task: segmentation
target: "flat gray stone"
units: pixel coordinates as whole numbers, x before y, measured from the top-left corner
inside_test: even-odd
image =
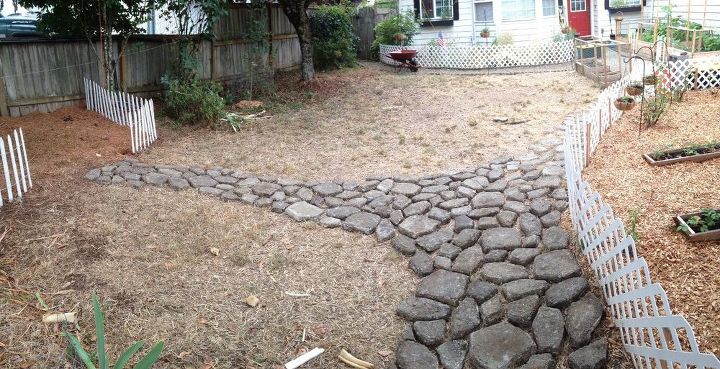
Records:
[[[97,178],[101,176],[101,172],[102,173],[100,169],[93,169],[89,171],[88,171],[85,176],[85,179],[92,181],[96,180]]]
[[[167,175],[153,172],[151,172],[144,175],[143,176],[143,181],[149,184],[157,186],[161,186],[167,182],[169,177]]]
[[[545,293],[545,301],[547,305],[551,307],[564,308],[584,294],[588,289],[588,282],[586,278],[582,277],[573,277],[575,278],[570,278],[550,286]]]
[[[541,217],[546,214],[550,212],[551,208],[551,204],[544,198],[536,198],[531,201],[530,206],[530,212],[536,216]]]
[[[327,216],[321,216],[319,219],[319,223],[323,226],[329,228],[336,228],[341,226],[342,221],[339,219]]]
[[[273,195],[273,193],[282,189],[280,185],[274,183],[268,182],[259,182],[252,186],[252,192],[260,196],[269,197]]]
[[[519,369],[556,369],[556,362],[551,354],[544,353],[546,354],[536,354],[531,356],[526,363],[517,368]]]
[[[560,212],[556,210],[552,210],[552,211],[547,214],[546,214],[540,218],[542,225],[547,228],[560,225],[561,219],[561,214]]]
[[[214,177],[215,180],[220,183],[225,184],[234,184],[238,182],[239,181],[237,178],[230,176],[226,176],[222,175],[220,176]],[[180,174],[176,175],[179,176]]]
[[[395,183],[391,190],[392,193],[405,195],[410,197],[420,193],[421,187],[416,184],[412,183],[406,183],[400,182],[402,183]]]
[[[521,327],[528,327],[530,326],[541,303],[539,295],[529,295],[518,300],[508,303],[507,308],[507,317],[509,322]]]
[[[417,341],[427,346],[433,347],[439,345],[444,341],[445,329],[446,324],[445,320],[433,320],[429,321],[415,321],[413,324],[413,330]]]
[[[428,217],[432,219],[434,219],[442,223],[445,223],[451,219],[451,215],[448,211],[441,209],[437,207],[432,207],[428,213]]]
[[[417,238],[424,235],[431,233],[436,230],[440,223],[436,220],[430,218],[424,215],[415,215],[407,218],[400,224],[398,228],[399,232],[412,238]]]
[[[421,201],[410,204],[403,209],[403,214],[407,217],[415,215],[419,215],[427,213],[431,208],[432,206],[429,201]]]
[[[524,213],[519,216],[518,220],[518,224],[520,229],[524,235],[540,235],[542,231],[542,225],[538,217],[532,214],[528,213]]]
[[[519,249],[512,250],[509,255],[508,261],[515,264],[526,266],[532,263],[535,257],[541,253],[539,249],[535,248],[517,248]]]
[[[568,334],[570,344],[574,347],[580,347],[585,345],[591,341],[592,334],[601,321],[604,311],[603,303],[596,297],[592,293],[588,293],[585,297],[571,304],[566,313],[565,327]]]
[[[218,196],[222,195],[225,191],[214,187],[201,187],[197,190],[201,193],[210,195],[214,196]]]
[[[415,240],[409,237],[402,235],[396,235],[393,239],[391,243],[392,247],[399,252],[404,255],[409,256],[413,256],[417,249],[415,245]]]
[[[425,346],[416,342],[407,340],[401,342],[396,353],[396,364],[399,369],[438,369],[438,358]]]
[[[601,338],[588,345],[573,352],[568,357],[568,363],[571,369],[601,369],[606,367],[607,357],[607,341],[605,338]]]
[[[472,200],[472,206],[475,208],[500,207],[505,203],[505,197],[503,193],[497,192],[481,192],[476,195]]]
[[[394,184],[394,180],[387,178],[389,179],[382,180],[376,187],[377,190],[387,193],[392,188]]]
[[[532,295],[542,295],[545,290],[548,289],[549,285],[546,281],[531,279],[521,279],[512,281],[502,285],[501,288],[503,294],[508,301],[513,301]]]
[[[446,257],[436,255],[434,258],[434,268],[438,269],[451,270],[452,262],[452,260]]]
[[[431,299],[414,297],[410,297],[401,302],[396,309],[397,314],[407,320],[413,321],[424,320],[434,320],[447,318],[450,314],[451,309],[449,305]]]
[[[491,250],[485,254],[485,262],[488,263],[501,262],[506,260],[508,253],[506,250]]]
[[[454,217],[453,222],[454,222],[453,229],[455,233],[458,233],[465,229],[470,229],[474,227],[474,221],[470,218],[465,215],[459,215]]]
[[[535,343],[528,333],[506,322],[503,322],[481,329],[471,334],[470,345],[468,356],[470,364],[479,369],[511,369],[519,366],[526,362],[536,349]]]
[[[355,213],[359,213],[361,210],[355,207],[349,206],[340,206],[332,208],[326,210],[326,213],[328,216],[340,219],[344,219]]]
[[[503,318],[505,314],[505,306],[502,301],[499,295],[496,295],[481,304],[480,310],[480,314],[485,325],[491,325],[500,322]]]
[[[532,324],[532,330],[539,352],[559,354],[565,330],[563,313],[558,309],[544,306],[540,307]]]
[[[499,212],[496,216],[498,223],[501,227],[513,227],[514,224],[517,218],[518,217],[516,213],[511,211],[505,210],[503,210]]]
[[[574,256],[568,249],[557,250],[544,253],[536,257],[533,263],[532,269],[536,278],[545,280],[551,282],[559,282],[565,279],[572,277],[580,276],[581,272],[580,268]]]
[[[562,180],[560,176],[541,176],[533,182],[533,189],[544,188],[556,188],[562,186]]]
[[[524,267],[506,262],[499,262],[497,263],[487,263],[481,268],[480,273],[485,280],[497,284],[501,284],[520,279],[527,279],[529,276],[527,271]]]
[[[498,286],[492,283],[480,280],[476,280],[470,282],[467,288],[466,294],[470,297],[474,298],[478,304],[481,304],[488,300],[497,294]]]
[[[437,255],[440,256],[446,257],[450,259],[454,259],[459,255],[462,250],[461,248],[455,245],[449,243],[445,243],[441,245],[437,252]]]
[[[366,234],[372,234],[375,229],[378,225],[381,219],[379,215],[374,214],[365,212],[358,212],[347,217],[342,223],[342,228],[349,231],[355,231],[360,232]]]
[[[463,369],[465,358],[467,351],[467,341],[463,340],[454,340],[452,341],[448,341],[437,347],[436,349],[441,365],[446,369]]]
[[[392,222],[388,219],[382,219],[378,224],[375,230],[376,236],[379,242],[383,242],[387,241],[393,238],[396,234],[396,230]]]
[[[452,339],[459,339],[463,338],[472,332],[481,324],[478,304],[473,298],[469,297],[463,299],[453,311],[450,318],[448,326],[448,336]]]
[[[473,190],[475,191],[479,191],[483,189],[485,187],[489,185],[489,179],[483,176],[474,176],[476,177],[469,178],[465,180],[462,182],[463,186]]]
[[[285,213],[293,219],[297,221],[304,221],[316,218],[323,214],[323,209],[316,206],[310,204],[304,201],[296,202],[297,203],[292,204],[285,209]]]
[[[417,250],[414,255],[410,258],[409,263],[409,268],[415,272],[418,275],[422,277],[426,276],[432,273],[434,269],[434,262],[431,258],[425,251],[421,250]]]
[[[481,231],[476,229],[464,229],[452,238],[452,243],[458,247],[464,249],[469,247],[473,245],[477,242],[481,235]]]
[[[570,237],[568,232],[563,228],[558,226],[554,226],[544,230],[542,233],[542,242],[545,247],[545,250],[556,250],[565,249],[569,245],[569,241]]]
[[[174,177],[170,177],[168,181],[169,186],[174,189],[178,190],[182,190],[188,188],[190,185],[188,181],[186,179]]]
[[[466,249],[461,252],[454,260],[452,266],[452,270],[458,272],[469,275],[473,274],[477,269],[479,267],[483,264],[484,256],[482,248],[478,246],[474,246]]]
[[[321,196],[325,197],[326,196],[330,196],[338,194],[342,192],[343,190],[342,186],[332,182],[327,182],[325,183],[321,183],[312,187],[313,190]]]
[[[466,287],[470,278],[464,274],[443,270],[437,270],[423,279],[418,284],[416,296],[428,298],[455,306],[460,298],[464,295]]]
[[[452,239],[453,235],[452,231],[448,229],[442,229],[435,232],[428,234],[424,236],[418,237],[416,241],[418,246],[424,249],[429,252],[437,251],[443,244],[448,242]]]
[[[510,250],[521,247],[521,235],[519,231],[513,228],[498,227],[483,231],[481,239],[482,246],[485,252],[498,249],[505,250]]]
[[[479,230],[486,230],[488,229],[500,227],[500,225],[496,217],[482,217],[477,220],[476,224],[476,228]]]
[[[469,199],[462,197],[464,198],[457,198],[449,200],[442,202],[437,205],[440,209],[448,210],[465,206],[469,204]]]

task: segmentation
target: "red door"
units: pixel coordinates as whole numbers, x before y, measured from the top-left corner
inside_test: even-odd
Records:
[[[568,13],[568,19],[570,27],[576,30],[577,35],[584,36],[591,34],[590,15],[590,0],[567,0],[569,12]]]

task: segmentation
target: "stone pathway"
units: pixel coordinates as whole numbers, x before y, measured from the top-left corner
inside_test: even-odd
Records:
[[[529,147],[532,152],[514,157],[500,157],[474,170],[418,178],[378,176],[361,181],[329,182],[296,180],[258,176],[229,169],[150,165],[131,159],[87,172],[86,178],[101,184],[127,184],[135,187],[166,186],[177,190],[192,189],[229,201],[239,201],[283,213],[298,221],[316,221],[323,225],[376,236],[379,241],[388,241],[399,252],[409,257],[409,267],[421,277],[416,294],[400,303],[395,311],[408,322],[396,352],[396,366],[401,369],[521,368],[528,369],[552,368],[566,361],[572,369],[597,369],[605,366],[608,345],[604,339],[593,340],[593,333],[603,317],[603,303],[591,293],[574,256],[568,249],[570,236],[560,225],[561,214],[567,207],[561,142],[552,135]]]

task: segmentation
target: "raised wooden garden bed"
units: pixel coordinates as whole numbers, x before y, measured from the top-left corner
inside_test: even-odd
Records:
[[[690,147],[664,151],[659,154],[653,153],[643,155],[643,157],[651,166],[662,166],[687,161],[700,162],[720,157],[720,144],[713,145],[709,145],[698,148],[694,148]]]
[[[693,217],[703,217],[706,213],[706,211],[695,212],[695,213],[683,214],[674,218],[679,230],[686,234],[690,241],[694,242],[709,241],[716,241],[720,240],[720,222],[717,222],[706,231],[701,231],[698,226],[687,223]],[[720,212],[720,208],[712,210],[717,213]]]

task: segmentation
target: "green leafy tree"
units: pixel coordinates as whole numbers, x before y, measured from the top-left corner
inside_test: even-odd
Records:
[[[293,24],[297,34],[301,49],[302,58],[301,69],[302,79],[307,82],[313,80],[315,73],[313,59],[313,55],[312,36],[310,26],[310,22],[307,10],[313,0],[278,0],[290,22]]]
[[[313,47],[314,51],[314,60],[315,66],[321,69],[349,67],[356,65],[356,37],[353,31],[352,22],[351,8],[348,3],[340,5],[323,5],[316,9],[310,16]]]

